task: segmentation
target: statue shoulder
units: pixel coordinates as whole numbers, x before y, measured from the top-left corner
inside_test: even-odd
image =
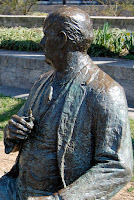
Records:
[[[90,98],[88,99],[93,98],[96,103],[99,104],[105,104],[109,102],[113,103],[118,101],[118,103],[125,104],[126,104],[126,99],[124,90],[122,86],[114,80],[107,74],[103,71],[97,66],[93,64],[92,66],[88,68],[88,74],[85,81],[87,86],[87,93],[89,97]]]
[[[87,69],[88,67],[88,72],[85,79],[86,85],[91,89],[92,87],[92,90],[96,91],[98,93],[105,93],[105,94],[110,91],[113,90],[117,90],[117,88],[122,91],[123,90],[124,90],[120,84],[118,83],[113,79],[106,73],[103,71],[96,65],[92,63],[92,66],[88,66]]]

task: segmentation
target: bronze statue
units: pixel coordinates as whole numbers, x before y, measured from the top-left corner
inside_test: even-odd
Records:
[[[4,134],[5,152],[8,153],[19,150],[19,154],[15,164],[9,173],[3,176],[0,180],[0,200],[24,200],[28,199],[49,200],[87,200],[99,199],[108,200],[114,195],[129,181],[132,174],[132,147],[127,112],[127,104],[123,88],[116,82],[94,64],[87,54],[87,50],[91,43],[93,38],[92,22],[88,15],[83,11],[77,8],[71,8],[65,7],[50,14],[45,21],[43,29],[44,33],[44,37],[41,42],[46,58],[46,62],[50,64],[55,70],[47,75],[42,75],[32,88],[28,99],[17,115],[13,115],[5,129]]]

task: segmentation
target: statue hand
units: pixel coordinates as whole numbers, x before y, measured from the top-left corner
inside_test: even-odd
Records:
[[[5,138],[16,139],[18,139],[22,140],[27,139],[29,134],[30,134],[32,129],[33,129],[34,124],[33,122],[34,118],[30,118],[30,120],[29,120],[30,122],[28,122],[24,119],[28,119],[28,117],[20,117],[17,115],[13,115],[9,121],[7,126]]]

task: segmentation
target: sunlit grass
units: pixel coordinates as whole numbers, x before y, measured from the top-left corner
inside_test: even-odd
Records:
[[[131,193],[132,192],[134,191],[134,187],[131,187],[126,190]]]
[[[0,140],[2,140],[3,136],[3,129],[8,122],[8,121],[14,113],[15,114],[16,114],[25,102],[25,100],[12,98],[10,97],[6,97],[2,95],[0,95]]]

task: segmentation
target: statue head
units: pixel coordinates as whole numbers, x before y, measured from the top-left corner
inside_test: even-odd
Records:
[[[85,53],[90,46],[93,39],[93,33],[92,22],[88,14],[84,11],[78,8],[64,7],[56,11],[52,12],[46,19],[44,23],[43,29],[44,31],[44,37],[41,42],[42,46],[44,45],[44,52],[48,60],[52,62],[52,58],[56,59],[56,54],[59,54],[60,57],[64,56],[69,52],[73,52],[77,51]],[[51,60],[50,58],[51,55]]]

